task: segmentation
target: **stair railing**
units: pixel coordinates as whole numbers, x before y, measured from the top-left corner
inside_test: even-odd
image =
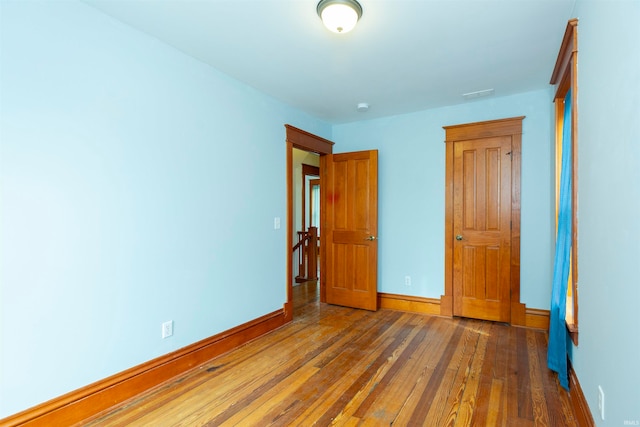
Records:
[[[298,240],[292,251],[294,252],[298,251],[298,274],[295,280],[299,283],[306,281],[317,280],[318,241],[317,227],[309,227],[308,231],[297,231]]]

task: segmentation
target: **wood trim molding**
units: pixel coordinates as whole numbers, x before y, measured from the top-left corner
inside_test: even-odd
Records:
[[[510,323],[515,326],[527,326],[526,306],[520,302],[520,253],[521,187],[521,168],[522,122],[525,116],[519,116],[511,118],[449,126],[444,126],[446,133],[445,141],[446,145],[445,198],[445,294],[441,296],[440,314],[444,316],[453,316],[453,310],[453,209],[454,193],[453,182],[454,160],[454,142],[475,139],[502,136],[512,136],[512,195],[511,218],[512,223],[511,244],[511,318]]]
[[[320,260],[319,269],[320,276],[319,281],[320,293],[319,298],[321,303],[326,303],[327,300],[326,295],[326,264],[327,233],[321,232],[320,235],[320,254],[319,252]],[[320,219],[321,229],[325,229],[327,202],[327,193],[324,183],[327,178],[326,174],[327,168],[327,155],[320,155]]]
[[[529,308],[525,308],[525,326],[529,328],[539,329],[547,331],[549,330],[550,311],[541,309]]]
[[[521,123],[525,116],[519,116],[517,117],[509,118],[455,125],[443,126],[446,132],[446,143],[450,142],[481,138],[493,137],[507,135],[522,134],[522,127]]]
[[[287,322],[293,319],[292,309],[293,305],[293,255],[290,251],[294,244],[293,225],[294,216],[293,195],[293,149],[296,148],[305,151],[319,153],[320,159],[321,201],[320,220],[323,224],[323,213],[325,209],[322,205],[324,198],[322,179],[322,175],[326,166],[325,155],[333,153],[333,142],[285,123],[286,135],[286,177],[287,199],[287,244],[286,253],[287,301],[285,305],[285,317]],[[326,292],[324,278],[324,249],[326,246],[324,240],[324,234],[322,234],[320,248],[320,302],[326,302]]]
[[[570,363],[568,372],[569,376],[569,398],[575,414],[576,416],[577,425],[583,427],[594,427],[596,425],[586,399],[580,385],[576,374]]]
[[[520,302],[520,287],[521,283],[520,272],[521,221],[521,171],[522,121],[525,117],[518,117],[511,125],[514,132],[512,135],[512,196],[511,219],[512,223],[511,240],[511,325],[526,325],[526,305]],[[517,125],[519,129],[513,129]]]
[[[301,213],[302,211],[302,230],[305,231],[307,230],[306,217],[306,200],[307,196],[306,194],[307,190],[306,183],[307,176],[317,176],[319,180],[320,170],[319,166],[310,165],[308,164],[302,163],[302,183],[301,181],[302,196],[301,200],[302,206]]]
[[[556,91],[553,99],[556,104],[556,146],[561,140],[562,130],[558,128],[559,118],[563,116],[564,108],[563,101],[568,91],[571,90],[571,150],[572,154],[571,177],[572,183],[571,188],[572,224],[572,239],[570,285],[572,290],[573,304],[573,318],[566,321],[568,332],[574,344],[578,346],[579,318],[579,299],[578,256],[579,252],[578,245],[578,222],[579,218],[578,193],[578,72],[578,19],[574,18],[568,21],[551,79],[550,84],[555,85]],[[556,180],[560,179],[556,175]]]
[[[307,175],[315,176],[319,176],[320,172],[319,166],[310,165],[308,164],[302,163],[302,172],[303,176],[309,176]]]
[[[389,309],[433,315],[441,315],[440,303],[440,299],[428,298],[394,294],[382,293],[378,293],[378,307],[382,309]]]
[[[559,52],[550,81],[550,85],[558,85],[562,88],[562,85],[571,83],[565,79],[571,73],[570,65],[572,56],[578,52],[577,37],[578,18],[574,18],[569,20],[563,38]]]
[[[389,309],[422,314],[443,316],[441,307],[442,303],[441,299],[384,293],[378,292],[378,306],[382,309]],[[520,325],[513,325],[523,327],[548,331],[550,314],[549,310],[530,308],[526,308],[526,304],[520,304],[524,319]]]
[[[239,346],[286,324],[285,309],[270,313],[246,323],[124,371],[21,412],[0,420],[1,427],[55,425],[59,426],[76,424],[127,400]]]
[[[286,251],[286,270],[287,284],[286,289],[285,318],[287,322],[293,321],[293,255],[291,249],[294,243],[293,229],[294,217],[293,194],[294,190],[293,175],[293,150],[294,146],[292,142],[288,140],[286,142],[286,182],[287,204],[286,233],[287,244]]]
[[[321,154],[331,154],[334,143],[331,141],[315,135],[285,123],[286,133],[286,141],[291,143],[296,148]]]

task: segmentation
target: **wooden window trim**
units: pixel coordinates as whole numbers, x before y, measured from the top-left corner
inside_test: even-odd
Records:
[[[314,211],[319,210],[320,206],[318,202],[316,207],[313,201],[313,187],[317,185],[319,188],[320,184],[320,179],[318,173],[318,178],[309,180],[308,193],[309,191],[309,226],[314,226],[313,221],[313,215]],[[317,228],[320,224],[318,221]],[[318,228],[318,233],[320,230]],[[318,170],[319,172],[319,167]],[[319,221],[319,217],[318,220]]]
[[[306,178],[309,176],[315,176],[319,177],[320,174],[318,166],[310,165],[302,163],[302,231],[307,231],[307,226],[306,222],[307,218],[306,213],[306,209],[307,185]]]
[[[578,151],[577,147],[578,135],[578,79],[577,75],[578,67],[578,40],[577,35],[578,19],[572,19],[568,22],[555,66],[552,74],[550,83],[556,87],[554,101],[556,105],[556,147],[562,131],[557,128],[559,117],[564,108],[561,104],[570,88],[571,91],[571,135],[572,171],[572,192],[571,196],[572,210],[572,240],[571,263],[571,286],[573,302],[573,319],[566,321],[567,328],[575,345],[578,344],[578,216]]]

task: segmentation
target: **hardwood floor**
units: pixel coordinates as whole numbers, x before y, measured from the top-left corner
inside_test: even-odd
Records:
[[[318,303],[315,282],[295,287],[294,322],[251,342],[126,403],[84,425],[97,426],[285,426],[328,426],[573,426],[577,425],[567,394],[546,367],[547,338],[545,332],[512,327],[504,324],[457,318],[444,318],[386,310],[371,312]]]

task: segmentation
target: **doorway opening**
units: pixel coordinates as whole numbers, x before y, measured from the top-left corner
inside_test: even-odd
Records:
[[[309,152],[294,148],[293,153],[294,219],[294,229],[295,243],[292,249],[296,261],[293,266],[294,286],[306,282],[318,282],[319,271],[320,205],[320,189],[319,154]]]
[[[285,306],[285,320],[290,321],[293,317],[293,292],[294,238],[295,202],[294,195],[295,183],[302,181],[294,176],[294,154],[296,149],[308,153],[319,154],[318,176],[320,189],[319,205],[321,206],[319,223],[322,227],[319,261],[319,302],[375,311],[377,307],[377,192],[378,150],[370,150],[332,154],[333,142],[285,124],[287,132],[287,233],[288,238],[287,257],[287,302]],[[308,185],[312,186],[311,178]]]
[[[314,186],[320,189],[322,177],[321,157],[332,152],[334,142],[330,141],[289,125],[285,125],[286,130],[287,208],[287,299],[285,305],[285,320],[290,322],[293,318],[293,287],[300,269],[300,252],[296,252],[295,247],[298,243],[298,231],[308,230],[307,225],[313,226],[317,220],[316,232],[316,243],[320,237],[318,231],[322,222],[322,212],[317,209],[321,206],[320,192],[314,197]],[[324,284],[322,278],[324,269],[323,264],[322,245],[320,245],[316,262],[317,278],[319,284],[320,301],[324,301],[323,294]],[[303,173],[303,164],[308,165]],[[315,169],[307,167],[312,165]],[[297,186],[300,191],[295,191]],[[308,210],[303,206],[309,206]],[[311,270],[315,269],[311,265]]]

